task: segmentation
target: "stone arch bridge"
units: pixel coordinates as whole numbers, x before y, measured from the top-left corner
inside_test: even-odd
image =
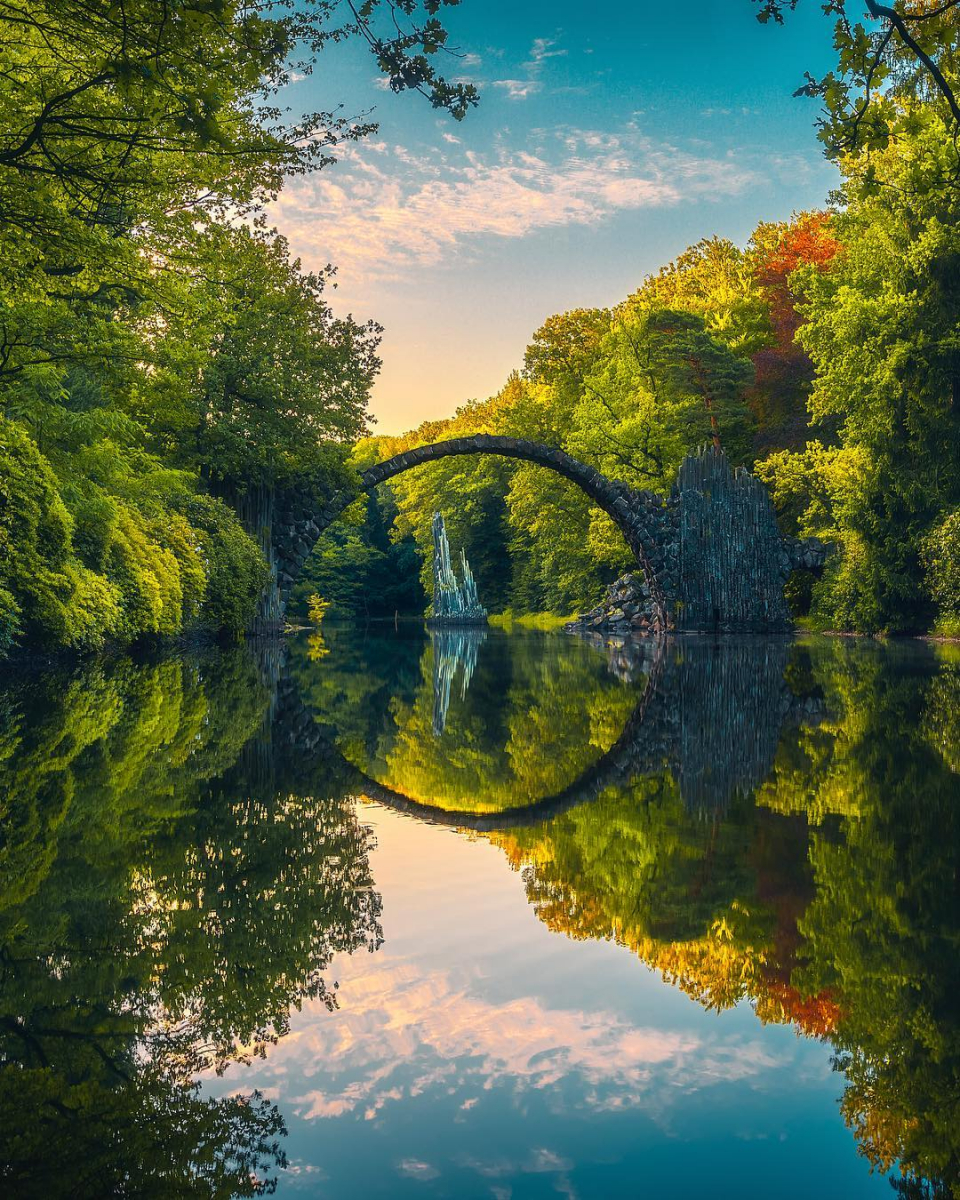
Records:
[[[472,435],[415,447],[361,472],[358,490],[336,494],[320,512],[296,494],[287,496],[276,512],[271,551],[273,576],[259,632],[282,627],[288,596],[319,536],[362,494],[406,471],[445,457],[490,454],[532,462],[569,479],[614,521],[634,555],[642,575],[643,625],[648,632],[686,631],[781,632],[793,627],[782,589],[789,572],[800,566],[820,568],[826,551],[821,544],[780,537],[772,507],[763,485],[743,469],[731,470],[723,453],[711,447],[685,459],[670,497],[665,498],[609,478],[561,450],[528,440],[494,435]]]

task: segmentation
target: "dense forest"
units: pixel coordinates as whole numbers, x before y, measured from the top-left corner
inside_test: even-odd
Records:
[[[81,649],[202,629],[237,633],[249,628],[270,569],[270,525],[277,497],[293,485],[322,501],[354,479],[353,466],[459,431],[511,433],[556,445],[635,487],[667,492],[683,454],[711,439],[770,486],[784,532],[824,537],[835,549],[823,578],[793,578],[791,602],[818,627],[868,632],[955,631],[960,623],[960,209],[957,81],[960,8],[955,3],[866,5],[880,24],[868,32],[835,0],[837,71],[803,89],[823,102],[820,137],[842,176],[828,209],[758,226],[746,247],[708,236],[610,310],[575,310],[546,320],[499,393],[399,438],[369,438],[366,408],[378,367],[379,326],[335,315],[327,300],[332,271],[305,272],[265,215],[287,177],[333,166],[338,144],[370,134],[372,122],[286,109],[284,88],[331,44],[351,37],[368,45],[391,90],[410,90],[459,120],[478,99],[471,86],[448,82],[435,66],[446,42],[441,0],[339,4],[180,0],[159,7],[148,0],[32,0],[0,6],[0,399],[0,653],[25,642]],[[466,548],[489,610],[574,612],[631,564],[609,521],[560,479],[532,466],[487,459],[434,463],[359,503],[319,545],[293,598],[302,615],[315,592],[343,616],[423,613],[425,551],[434,510],[445,512],[453,541]],[[787,25],[796,0],[757,0],[758,18]]]
[[[378,368],[379,327],[334,316],[326,300],[331,272],[305,272],[263,214],[287,178],[329,166],[339,145],[370,134],[372,123],[346,119],[335,101],[327,112],[296,114],[283,105],[283,92],[295,75],[309,73],[326,46],[350,37],[367,42],[392,90],[415,89],[436,107],[459,118],[474,101],[471,88],[447,84],[431,66],[446,37],[433,2],[403,4],[403,23],[392,5],[375,0],[344,20],[337,4],[185,0],[159,5],[150,0],[32,0],[0,6],[0,403],[0,652],[19,640],[80,649],[180,633],[197,626],[237,633],[249,627],[264,582],[271,498],[294,477],[326,495],[344,480],[344,459],[352,441],[364,433],[369,388]]]

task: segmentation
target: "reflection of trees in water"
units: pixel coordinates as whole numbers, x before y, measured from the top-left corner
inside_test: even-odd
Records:
[[[697,640],[663,643],[647,639],[615,647],[616,681],[598,670],[604,660],[575,645],[571,655],[552,660],[545,671],[535,642],[513,649],[509,672],[479,672],[470,705],[460,707],[441,741],[436,726],[447,722],[451,679],[462,662],[468,679],[474,674],[476,646],[468,645],[462,633],[448,633],[424,649],[421,686],[410,701],[389,698],[379,727],[391,730],[381,741],[381,758],[362,754],[340,733],[337,713],[326,728],[356,770],[353,787],[378,801],[447,823],[469,825],[486,831],[496,827],[495,814],[503,814],[505,826],[523,823],[525,805],[531,821],[592,801],[607,787],[630,785],[640,777],[671,773],[689,810],[709,813],[723,811],[734,795],[751,795],[769,774],[785,724],[816,717],[818,697],[797,696],[787,683],[786,670],[791,643],[785,639]],[[504,645],[495,638],[484,651],[483,666],[493,665],[493,652]],[[339,664],[330,660],[321,671],[335,673]],[[351,728],[356,718],[347,710],[343,724]]]
[[[296,787],[296,765],[273,753],[268,714],[272,692],[253,658],[241,650],[188,661],[136,666],[130,661],[37,678],[24,687],[0,691],[0,879],[0,1131],[0,1180],[17,1195],[178,1195],[256,1195],[282,1160],[280,1112],[259,1096],[206,1099],[192,1082],[196,1071],[260,1052],[287,1029],[290,1006],[309,996],[335,1003],[322,975],[334,953],[379,944],[379,901],[369,876],[367,833],[329,775],[307,796]]]
[[[425,675],[422,635],[403,640],[385,667],[386,641],[338,647],[318,665],[296,658],[277,687],[280,660],[266,668],[243,651],[141,665],[125,661],[32,678],[0,692],[0,1182],[16,1195],[122,1194],[132,1178],[146,1181],[139,1195],[253,1195],[282,1161],[282,1116],[263,1097],[207,1099],[191,1083],[196,1070],[260,1052],[287,1029],[290,1008],[307,996],[334,1003],[325,975],[332,954],[380,944],[380,903],[369,872],[367,835],[349,801],[357,769],[335,753],[319,714],[344,721],[347,746],[395,752],[397,716],[432,718],[432,659]],[[505,762],[530,785],[550,777],[530,749],[552,736],[566,770],[582,758],[555,731],[568,718],[593,739],[591,801],[489,835],[523,874],[528,897],[545,924],[572,937],[616,939],[701,1003],[719,1009],[747,999],[763,1021],[791,1022],[807,1035],[828,1037],[847,1080],[842,1109],[863,1151],[879,1168],[904,1163],[907,1195],[956,1195],[960,1174],[959,843],[956,733],[960,725],[960,690],[950,653],[855,643],[680,644],[659,664],[640,656],[631,688],[588,665],[574,646],[568,663],[545,663],[535,640],[517,645],[516,658],[485,679],[482,662],[506,642],[491,635],[470,689],[498,707],[499,760],[482,740],[473,767]],[[454,700],[446,738],[475,731]],[[642,691],[648,705],[634,726],[626,718]],[[604,767],[596,751],[619,743],[618,755]]]
[[[724,1008],[747,998],[763,1021],[790,1022],[807,1035],[829,1037],[847,1084],[841,1107],[863,1153],[880,1169],[905,1169],[904,1195],[960,1195],[960,890],[960,799],[952,730],[960,719],[960,690],[953,687],[953,668],[923,650],[834,642],[790,649],[785,676],[796,693],[766,778],[753,799],[739,784],[725,813],[711,803],[711,821],[691,812],[682,793],[685,772],[673,770],[645,777],[536,827],[491,834],[523,876],[531,904],[549,927],[577,938],[612,938],[630,949],[707,1007]],[[733,678],[741,669],[716,672],[690,656],[691,678]]]
[[[357,792],[376,780],[413,798],[437,802],[450,809],[494,811],[557,791],[583,771],[615,743],[639,693],[608,675],[603,660],[588,647],[537,634],[509,638],[491,631],[476,659],[467,694],[453,689],[446,705],[444,687],[458,649],[439,639],[414,641],[410,634],[350,637],[336,631],[328,640],[331,652],[321,663],[306,663],[300,645],[293,648],[291,677],[299,687],[301,700],[327,734],[331,751],[353,766]],[[392,645],[404,656],[408,669],[401,688],[390,686]],[[438,694],[446,713],[441,734],[434,732]],[[419,659],[416,679],[411,681],[408,667],[415,647]],[[465,641],[460,649],[470,658],[476,648]]]
[[[432,724],[434,736],[438,737],[444,733],[450,703],[452,685],[459,674],[460,680],[460,699],[464,700],[476,667],[479,650],[488,636],[486,629],[466,626],[458,628],[443,628],[430,630],[430,637],[433,660],[433,719]]]

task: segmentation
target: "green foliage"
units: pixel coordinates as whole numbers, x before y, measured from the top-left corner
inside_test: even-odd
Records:
[[[196,495],[186,501],[184,510],[197,539],[203,559],[206,581],[200,612],[201,621],[212,629],[239,634],[248,627],[268,571],[263,555],[254,541],[244,530],[239,520],[226,504],[209,496]]]
[[[946,125],[944,169],[936,175],[936,187],[949,190],[955,187],[958,162],[956,144],[960,121],[960,94],[958,90],[958,44],[960,40],[960,6],[956,0],[888,0],[864,0],[869,26],[860,22],[864,6],[845,0],[829,0],[821,6],[826,15],[834,17],[833,44],[837,57],[837,67],[818,79],[809,73],[797,94],[818,98],[823,106],[818,125],[827,156],[841,160],[856,154],[868,159],[870,151],[885,150],[913,132],[918,100]],[[787,12],[795,10],[800,0],[756,0],[759,21],[783,24]]]
[[[548,384],[579,384],[600,352],[601,342],[610,325],[610,312],[600,309],[577,309],[552,316],[536,331],[524,354],[524,369],[526,376],[533,381]]]
[[[385,486],[359,500],[318,540],[312,555],[305,564],[291,599],[291,610],[301,615],[308,615],[311,593],[316,593],[329,603],[332,618],[393,618],[395,614],[421,616],[428,601],[421,578],[421,561],[413,537],[390,533],[398,512],[392,487]]]
[[[692,313],[653,308],[615,324],[605,342],[601,368],[587,380],[586,395],[577,410],[571,448],[597,462],[606,473],[630,483],[662,492],[668,489],[684,456],[710,440],[723,447],[734,464],[749,457],[752,429],[744,392],[754,376],[751,362],[707,331],[705,319]]]
[[[388,456],[429,441],[479,432],[523,437],[562,449],[633,486],[667,493],[684,454],[717,439],[735,463],[752,464],[755,446],[794,444],[806,424],[805,406],[812,366],[792,338],[799,321],[787,283],[791,271],[810,261],[820,270],[837,251],[822,214],[802,214],[789,223],[760,226],[746,251],[720,239],[705,239],[650,279],[613,311],[577,309],[551,317],[536,331],[525,355],[523,377],[514,374],[493,398],[465,404],[450,421],[429,422],[401,438],[375,439],[358,446],[357,461]],[[557,475],[524,462],[466,459],[440,461],[392,481],[399,511],[391,536],[399,540],[413,536],[421,557],[421,580],[429,589],[430,523],[434,511],[443,511],[454,543],[465,547],[486,605],[493,611],[569,613],[595,604],[607,584],[635,563],[614,524],[578,490]],[[355,550],[328,546],[331,578],[340,560],[347,575],[353,570]]]
[[[928,166],[944,160],[944,126],[933,119],[917,126],[908,149],[893,147],[848,166],[847,207],[833,223],[844,248],[826,272],[805,268],[795,278],[804,298],[799,338],[817,368],[810,401],[812,419],[837,428],[839,446],[828,451],[814,441],[802,455],[776,455],[764,472],[811,532],[830,532],[838,544],[839,558],[815,594],[814,607],[824,621],[837,627],[873,632],[924,628],[932,615],[926,604],[921,546],[930,530],[960,503],[960,420],[955,397],[960,307],[956,267],[959,258],[957,195],[928,188]]]
[[[158,375],[142,388],[140,416],[160,444],[170,443],[180,464],[199,470],[203,478],[230,494],[280,486],[329,467],[330,443],[352,440],[364,431],[369,390],[380,364],[376,353],[380,329],[373,322],[361,327],[349,317],[335,319],[323,295],[332,273],[305,273],[290,255],[285,239],[243,227],[213,228],[180,269],[184,273],[179,317],[169,321],[155,352],[161,366]]]
[[[757,278],[755,258],[726,239],[713,237],[702,240],[682,253],[677,259],[646,279],[641,287],[622,306],[624,316],[637,320],[643,313],[662,309],[686,312],[702,319],[706,331],[738,354],[750,356],[769,343],[771,332],[770,313]]]
[[[27,434],[12,422],[0,423],[0,583],[7,598],[4,639],[8,645],[22,624],[25,631],[59,643],[79,647],[97,645],[117,629],[120,614],[118,589],[82,565],[72,554],[72,521],[58,490],[53,471]]]
[[[457,0],[371,1],[346,12],[337,4],[190,0],[69,3],[65,0],[32,0],[0,9],[6,69],[0,82],[0,375],[8,516],[21,524],[0,550],[4,595],[0,654],[18,635],[74,648],[177,634],[195,625],[238,631],[249,626],[265,573],[260,551],[269,547],[269,513],[275,489],[308,483],[327,496],[342,479],[342,444],[362,433],[370,385],[377,367],[378,327],[333,317],[323,295],[332,271],[304,273],[282,239],[266,229],[263,210],[287,178],[329,165],[333,146],[362,137],[376,126],[344,117],[335,98],[325,111],[297,114],[278,105],[276,97],[296,76],[311,72],[325,46],[352,38],[369,48],[393,91],[415,90],[459,120],[477,100],[473,87],[447,81],[437,68],[448,38],[439,13]],[[202,492],[217,494],[242,511],[252,543],[235,522],[203,501]],[[14,424],[34,445],[36,456],[7,446]]]
[[[940,622],[956,622],[960,617],[960,511],[953,511],[926,538],[923,545],[923,554],[927,588],[937,606]]]
[[[199,1090],[197,1074],[260,1054],[288,1029],[290,1008],[310,997],[333,1008],[336,996],[323,979],[333,954],[380,944],[379,905],[367,863],[368,838],[330,773],[311,778],[273,754],[262,724],[271,700],[255,658],[235,648],[210,656],[140,665],[120,659],[67,672],[33,675],[20,685],[0,687],[0,939],[5,967],[0,984],[0,1182],[22,1196],[121,1194],[136,1180],[139,1194],[219,1197],[263,1194],[284,1162],[280,1111],[258,1094],[211,1098]]]
[[[20,631],[55,645],[83,648],[98,647],[110,638],[128,642],[145,636],[175,636],[201,619],[213,629],[242,630],[249,621],[267,572],[263,557],[227,507],[213,498],[183,494],[172,498],[186,513],[143,499],[145,510],[103,491],[87,479],[71,516],[53,470],[27,433],[13,422],[2,422],[0,433],[0,576],[5,597],[3,628],[7,648]]]

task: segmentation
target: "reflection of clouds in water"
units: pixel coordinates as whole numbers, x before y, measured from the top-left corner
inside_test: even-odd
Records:
[[[428,1163],[413,1159],[404,1159],[396,1166],[399,1174],[421,1181],[429,1181],[438,1177],[440,1172],[437,1168]]]
[[[501,1156],[491,1157],[485,1160],[474,1156],[461,1156],[458,1161],[461,1166],[474,1171],[480,1176],[489,1180],[508,1177],[512,1179],[525,1174],[539,1174],[548,1173],[556,1175],[552,1189],[559,1194],[573,1198],[578,1195],[567,1174],[575,1167],[574,1161],[546,1148],[534,1148],[524,1159],[513,1159]],[[512,1188],[492,1185],[490,1191],[495,1200],[509,1200],[513,1195]]]
[[[353,960],[343,964],[340,994],[345,1006],[331,1021],[329,1012],[306,1008],[302,1027],[270,1051],[267,1063],[256,1071],[265,1083],[282,1082],[282,1089],[300,1117],[311,1120],[357,1114],[371,1121],[394,1103],[433,1091],[449,1094],[467,1090],[461,1113],[476,1105],[479,1094],[500,1087],[510,1088],[516,1100],[533,1089],[552,1091],[547,1103],[555,1113],[586,1107],[595,1112],[641,1108],[663,1124],[673,1100],[712,1085],[752,1078],[785,1065],[757,1040],[706,1038],[690,1033],[632,1026],[610,1012],[545,1008],[535,997],[521,997],[499,1006],[473,994],[447,970],[420,975],[412,964],[381,962],[374,971]],[[310,1089],[308,1081],[317,1074],[324,1077],[322,1086]],[[575,1094],[560,1085],[573,1083]]]

